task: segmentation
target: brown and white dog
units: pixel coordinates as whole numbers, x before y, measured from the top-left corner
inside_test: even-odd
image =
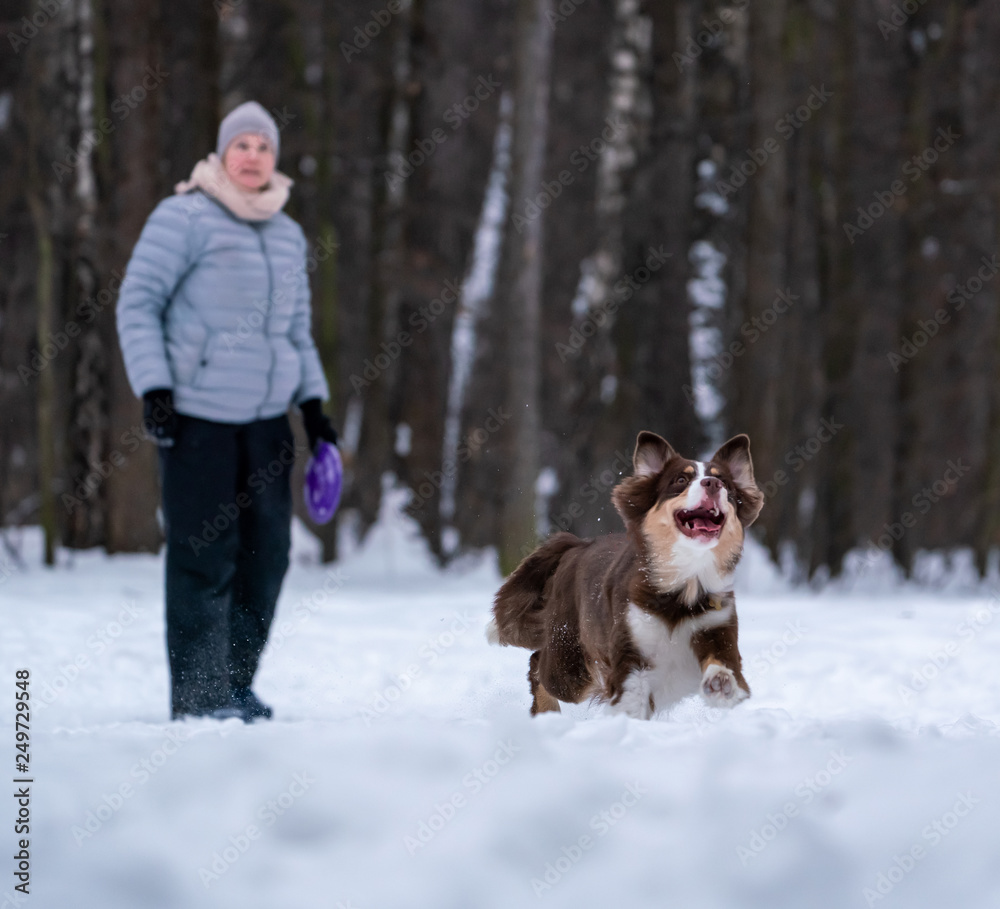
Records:
[[[614,489],[611,497],[627,531],[586,541],[568,533],[557,533],[521,562],[497,593],[488,635],[492,642],[532,649],[528,677],[533,697],[531,712],[559,711],[559,701],[578,703],[587,698],[605,702],[632,717],[648,719],[653,713],[698,692],[713,706],[732,706],[749,696],[737,644],[737,619],[732,587],[733,572],[741,556],[745,529],[759,516],[764,496],[755,484],[747,435],[737,435],[722,446],[707,463],[683,458],[661,436],[643,431],[638,437],[633,460],[634,472]]]

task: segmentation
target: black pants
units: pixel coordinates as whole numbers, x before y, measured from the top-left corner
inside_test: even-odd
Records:
[[[290,480],[296,450],[287,417],[283,416],[246,424],[223,424],[180,415],[174,447],[161,449],[162,496],[167,536],[166,577],[166,622],[173,716],[202,713],[229,704],[231,689],[250,685],[264,647],[289,557],[292,506]]]

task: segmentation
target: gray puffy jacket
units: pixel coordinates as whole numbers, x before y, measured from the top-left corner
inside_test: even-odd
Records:
[[[263,221],[244,221],[200,191],[167,198],[150,214],[128,264],[117,307],[118,332],[130,385],[138,397],[154,388],[172,388],[177,412],[218,422],[243,423],[284,414],[290,403],[328,397],[327,385],[311,333],[310,295],[306,263],[306,242],[300,226],[282,211]]]

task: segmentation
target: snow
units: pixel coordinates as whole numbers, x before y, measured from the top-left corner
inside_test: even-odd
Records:
[[[13,671],[27,666],[32,672],[32,908],[135,909],[278,906],[370,909],[558,906],[841,909],[871,905],[979,909],[1000,905],[996,812],[1000,797],[1000,680],[996,668],[1000,603],[987,588],[964,583],[917,588],[870,566],[820,593],[789,586],[753,546],[737,574],[741,648],[753,697],[731,711],[715,711],[692,699],[647,723],[582,705],[531,720],[524,650],[489,647],[482,634],[499,577],[490,559],[465,561],[443,574],[434,567],[393,493],[372,536],[333,567],[318,564],[318,544],[296,525],[293,562],[255,689],[276,711],[275,721],[245,726],[236,721],[168,723],[160,556],[60,552],[59,568],[41,568],[36,533],[25,539],[26,569],[0,569],[3,670],[11,694],[1,700],[5,741],[13,742]],[[0,906],[15,905],[10,857],[3,864]],[[15,848],[9,803],[2,819],[5,855]]]

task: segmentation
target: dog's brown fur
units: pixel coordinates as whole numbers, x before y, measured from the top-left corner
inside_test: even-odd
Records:
[[[711,555],[700,554],[721,589],[706,590],[703,577],[685,575],[683,561],[674,559],[681,533],[674,515],[684,506],[688,482],[698,469],[697,463],[680,457],[663,438],[645,431],[638,436],[634,459],[634,474],[615,487],[612,498],[627,531],[587,541],[565,532],[554,535],[521,563],[497,592],[494,605],[495,635],[499,643],[531,649],[528,676],[533,697],[531,712],[559,711],[559,701],[578,703],[588,697],[618,705],[631,674],[652,666],[633,637],[628,618],[630,603],[666,627],[655,631],[672,637],[682,625],[690,632],[690,647],[702,674],[704,695],[734,701],[750,693],[741,671],[734,600],[729,580],[742,552],[744,529],[757,518],[764,498],[754,481],[748,438],[742,434],[725,443],[707,464],[706,477],[717,478],[726,492],[722,509],[727,517]],[[628,712],[648,716],[659,707],[650,691],[648,703]],[[723,622],[713,624],[708,612],[733,606]],[[707,673],[715,663],[733,673]]]

